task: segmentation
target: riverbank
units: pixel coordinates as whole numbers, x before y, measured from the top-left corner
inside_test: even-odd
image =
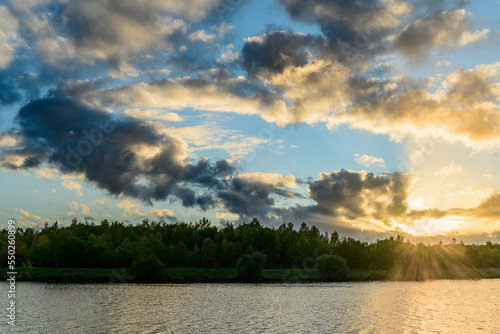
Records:
[[[52,282],[79,283],[127,283],[136,281],[128,268],[103,269],[95,268],[48,268],[36,267],[31,269],[17,268],[17,281]],[[239,282],[236,278],[236,270],[232,268],[220,268],[216,269],[200,268],[166,268],[166,278],[161,282],[170,283],[232,283]],[[268,283],[291,282],[322,282],[317,276],[315,269],[264,269],[262,273],[262,282]],[[487,278],[500,278],[500,268],[478,268],[465,275],[448,270],[445,270],[432,274],[431,279],[453,279],[468,278],[472,279]],[[347,281],[369,281],[394,280],[398,275],[392,270],[373,270],[351,269]],[[7,279],[7,268],[0,268],[0,275]]]

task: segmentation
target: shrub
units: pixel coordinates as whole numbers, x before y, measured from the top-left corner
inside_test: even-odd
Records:
[[[265,254],[255,251],[250,254],[246,254],[239,258],[236,265],[237,273],[237,277],[240,281],[247,282],[259,282],[262,278],[262,273],[263,265],[265,262]]]
[[[346,281],[348,273],[348,268],[345,259],[335,255],[322,254],[318,259],[317,266],[317,272],[320,279],[327,281]]]
[[[138,256],[133,262],[131,268],[131,272],[134,277],[134,280],[138,282],[159,282],[166,279],[166,267],[158,258],[150,256]]]

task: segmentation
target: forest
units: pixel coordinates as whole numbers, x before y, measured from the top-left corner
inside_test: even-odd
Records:
[[[238,225],[227,224],[217,227],[204,218],[195,223],[161,223],[147,220],[135,225],[104,220],[98,224],[73,220],[69,226],[61,227],[57,222],[51,225],[47,224],[40,230],[18,228],[16,234],[16,263],[37,267],[68,268],[140,268],[151,271],[151,267],[170,268],[236,268],[239,262],[256,260],[262,268],[281,268],[314,269],[325,255],[331,255],[345,263],[348,269],[391,270],[396,274],[413,278],[425,272],[440,270],[454,270],[462,272],[476,268],[500,268],[500,243],[491,243],[466,245],[453,239],[447,244],[440,243],[435,245],[413,244],[399,235],[369,243],[341,236],[336,232],[321,234],[318,228],[303,223],[296,227],[291,223],[281,225],[277,228],[262,225],[257,219]],[[0,234],[0,252],[3,263],[7,263],[8,230],[4,229]]]

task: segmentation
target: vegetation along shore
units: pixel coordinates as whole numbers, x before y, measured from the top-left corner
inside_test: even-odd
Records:
[[[465,278],[500,278],[500,245],[488,242],[484,245],[456,243],[429,245],[411,243],[400,236],[391,237],[371,243],[340,236],[337,232],[321,234],[318,228],[304,223],[297,227],[290,223],[274,228],[261,225],[258,220],[236,226],[229,224],[217,228],[204,218],[195,223],[159,223],[146,220],[140,224],[132,225],[104,220],[98,224],[73,220],[69,226],[61,227],[56,223],[39,230],[18,228],[16,236],[16,252],[18,267],[18,280],[53,282],[171,282],[178,283],[201,282],[307,282],[330,281],[413,280]],[[0,255],[7,264],[7,229],[0,232]],[[0,268],[0,274],[6,276],[7,268]]]

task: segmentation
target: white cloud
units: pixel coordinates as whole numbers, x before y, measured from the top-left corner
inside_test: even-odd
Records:
[[[126,210],[130,210],[132,208],[136,206],[129,198],[123,197],[123,199],[122,197],[117,205],[118,207]]]
[[[437,62],[436,62],[435,66],[437,67],[442,66],[451,66],[452,64],[452,62],[450,61],[442,60]]]
[[[199,30],[195,32],[194,32],[189,35],[189,38],[192,40],[199,40],[208,43],[212,42],[216,37],[216,36],[212,34],[208,34],[204,31],[203,30]]]
[[[146,214],[142,212],[137,208],[136,208],[132,210],[126,210],[126,214],[131,215],[137,216],[141,217],[146,215]]]
[[[165,209],[157,210],[159,209],[153,209],[150,211],[150,215],[156,216],[159,217],[173,217],[175,216],[173,212],[171,210]]]
[[[77,191],[81,190],[82,186],[81,184],[68,180],[66,180],[62,183],[65,188],[72,190],[77,190]]]
[[[68,213],[69,216],[73,216],[76,215],[75,212],[79,212],[84,215],[87,216],[91,216],[91,209],[85,204],[80,204],[74,201],[73,201],[68,204],[72,212]]]
[[[221,220],[232,221],[238,220],[240,218],[238,214],[236,214],[228,212],[221,212],[223,213],[217,212],[216,215],[217,218]]]
[[[168,122],[178,122],[183,121],[182,117],[175,113],[163,111],[162,109],[144,109],[142,110],[138,108],[133,108],[131,109],[126,109],[123,113],[129,116],[140,119],[154,120],[160,120]]]
[[[460,46],[464,46],[471,43],[484,38],[489,32],[489,30],[487,29],[483,29],[477,31],[473,33],[467,32],[463,32],[459,39],[458,43]]]
[[[21,137],[17,136],[4,132],[0,132],[0,148],[7,147],[11,147],[16,146],[21,143]]]
[[[238,175],[238,177],[244,179],[248,179],[276,186],[278,187],[295,188],[297,187],[296,179],[293,175],[284,176],[280,174],[276,173],[253,172],[251,173],[246,173]]]
[[[28,212],[22,209],[15,209],[25,218],[33,219],[37,220],[41,220],[42,218],[40,216],[31,214]]]
[[[376,166],[377,167],[385,167],[385,161],[384,159],[373,156],[366,155],[364,154],[362,155],[358,153],[354,155],[356,156],[355,160],[357,163],[366,167]]]
[[[103,206],[107,205],[106,204],[106,200],[104,199],[97,199],[99,200],[95,200],[94,202],[99,204]]]
[[[486,65],[479,65],[472,69],[460,69],[452,73],[442,81],[438,89],[432,93],[427,90],[428,86],[423,85],[417,85],[407,89],[401,89],[391,94],[383,94],[375,85],[375,91],[360,92],[361,97],[367,96],[367,100],[345,109],[330,116],[326,126],[333,131],[341,124],[348,124],[353,128],[366,130],[376,134],[382,134],[389,135],[393,141],[401,141],[406,135],[412,135],[417,138],[431,137],[444,139],[449,142],[463,142],[466,146],[478,149],[490,149],[496,147],[500,144],[500,106],[498,102],[500,98],[500,63]]]
[[[49,179],[56,180],[60,178],[63,179],[70,180],[72,179],[85,180],[85,175],[82,173],[78,173],[62,174],[58,169],[51,167],[44,166],[36,171],[36,175],[41,178],[45,179]]]
[[[206,150],[215,150],[217,149],[226,151],[232,158],[241,158],[253,152],[261,145],[270,143],[269,139],[253,136],[243,135],[240,131],[226,128],[223,127],[217,117],[212,115],[209,120],[200,125],[185,127],[168,127],[157,124],[157,129],[160,133],[171,136],[177,136],[187,143],[189,152],[194,152]]]
[[[452,161],[450,164],[442,168],[434,173],[435,176],[448,177],[446,176],[456,175],[460,174],[464,172],[464,170],[462,166]]]
[[[136,216],[141,217],[146,215],[147,214],[142,212],[137,208],[141,206],[139,204],[135,204],[132,200],[126,197],[122,197],[117,205],[120,208],[124,209],[125,212],[122,215],[122,217],[126,218],[129,216]]]

